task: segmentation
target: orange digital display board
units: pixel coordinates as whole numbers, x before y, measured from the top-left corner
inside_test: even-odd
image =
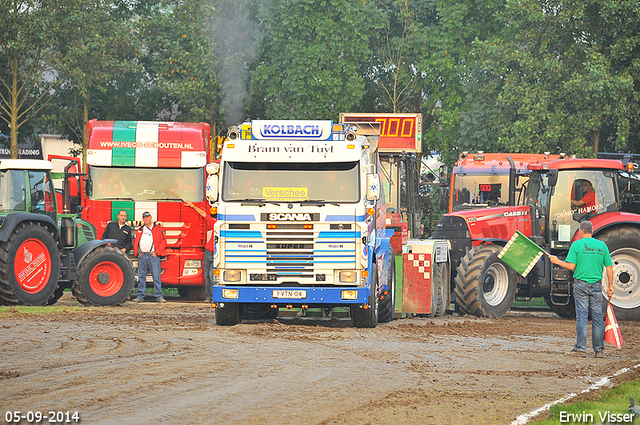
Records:
[[[381,132],[378,147],[380,152],[420,152],[421,142],[421,114],[410,114],[400,113],[396,114],[386,113],[377,114],[377,113],[366,114],[352,113],[344,113],[340,115],[340,123],[379,122],[381,126]]]

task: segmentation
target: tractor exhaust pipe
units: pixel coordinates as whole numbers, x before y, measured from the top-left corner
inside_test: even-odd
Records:
[[[510,206],[515,206],[515,199],[516,177],[516,168],[515,164],[513,160],[510,156],[506,156],[506,158],[509,162],[510,166],[509,175],[509,180],[508,195],[509,193],[508,204]]]

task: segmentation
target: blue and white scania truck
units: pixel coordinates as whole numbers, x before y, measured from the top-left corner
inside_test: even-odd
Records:
[[[395,255],[390,245],[391,231],[385,230],[386,207],[377,148],[379,129],[375,123],[335,124],[331,121],[275,121],[255,120],[230,129],[219,164],[208,164],[207,197],[219,213],[214,231],[217,243],[214,266],[218,271],[213,289],[213,301],[216,307],[216,320],[218,325],[235,325],[244,318],[255,319],[276,318],[279,308],[314,308],[349,307],[355,327],[373,327],[394,317],[395,291]]]

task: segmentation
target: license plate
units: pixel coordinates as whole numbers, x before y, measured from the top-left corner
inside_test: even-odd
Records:
[[[273,290],[273,295],[272,293],[273,298],[299,299],[306,299],[306,290]]]

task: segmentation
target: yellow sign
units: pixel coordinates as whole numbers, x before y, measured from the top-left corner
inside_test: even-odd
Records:
[[[263,187],[262,191],[262,195],[264,199],[268,200],[281,201],[292,201],[305,200],[309,199],[308,196],[308,187]]]

